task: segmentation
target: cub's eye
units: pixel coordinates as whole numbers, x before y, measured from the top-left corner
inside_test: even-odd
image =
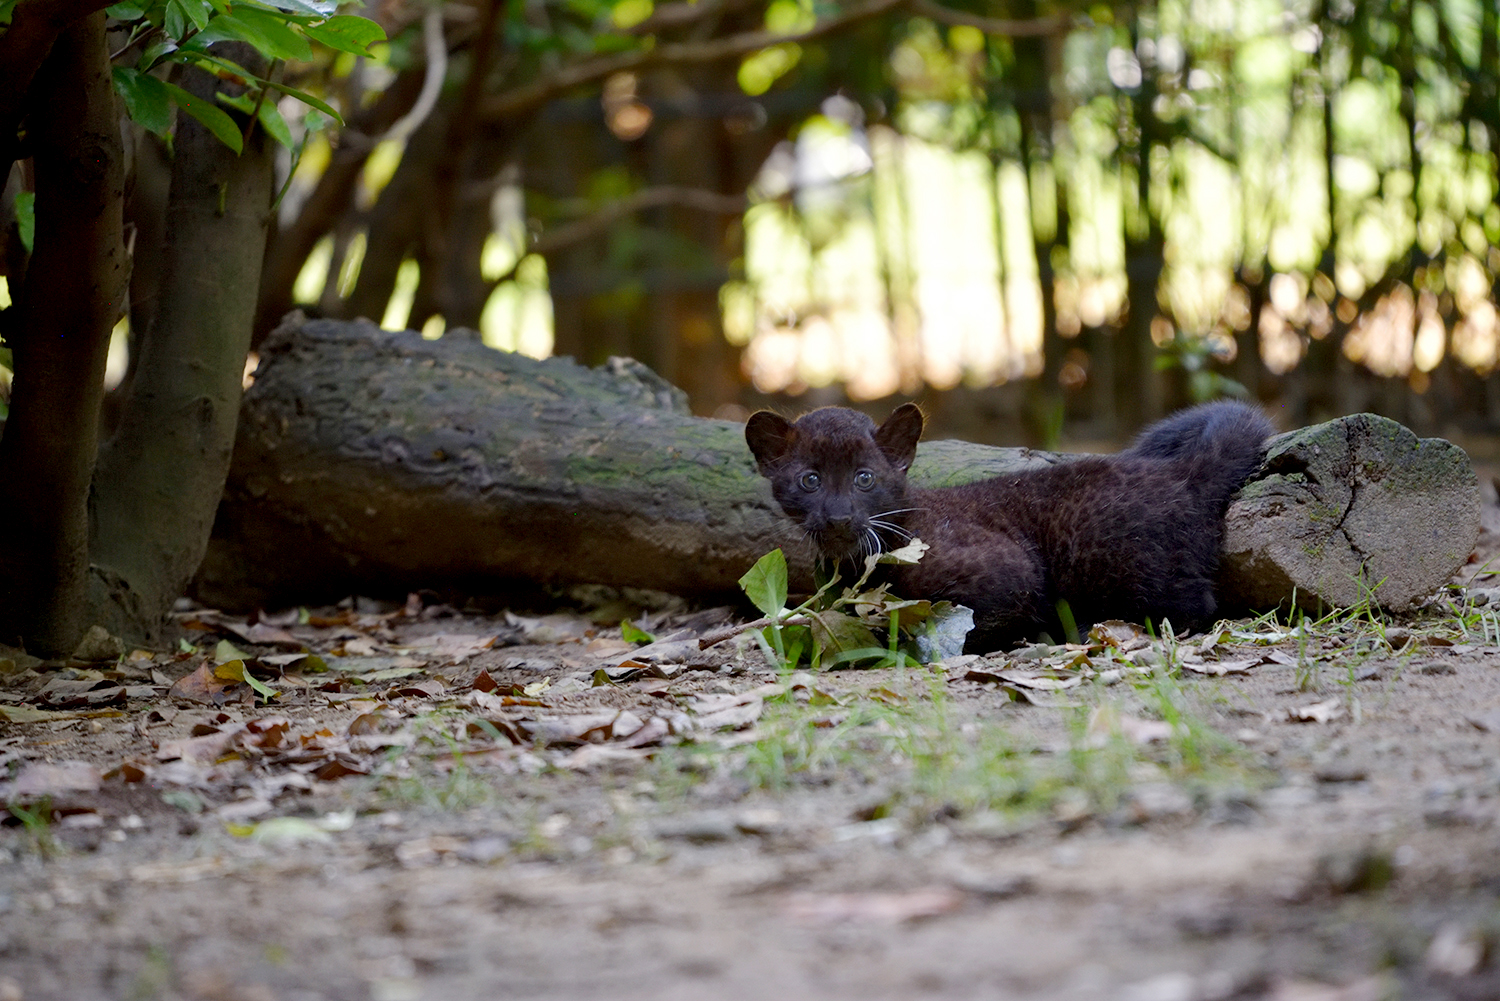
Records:
[[[858,471],[854,477],[854,485],[861,490],[871,490],[875,483],[875,477],[872,471],[865,469]]]
[[[798,482],[801,487],[806,491],[810,492],[815,491],[819,488],[821,480],[820,476],[817,472],[809,470],[803,473]]]

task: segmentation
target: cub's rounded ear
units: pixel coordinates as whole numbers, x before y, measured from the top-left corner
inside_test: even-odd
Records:
[[[907,470],[914,460],[917,444],[923,429],[924,419],[919,407],[909,402],[896,409],[876,431],[874,437],[876,444],[891,462],[903,471]]]
[[[759,470],[764,476],[770,476],[775,466],[790,448],[795,436],[794,424],[777,414],[764,410],[752,414],[746,424],[745,435],[747,443],[756,459]]]

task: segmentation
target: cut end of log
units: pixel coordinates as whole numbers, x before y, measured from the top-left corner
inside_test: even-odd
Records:
[[[1435,593],[1468,559],[1478,536],[1480,501],[1477,479],[1466,452],[1443,439],[1419,439],[1401,424],[1376,415],[1361,413],[1273,438],[1262,474],[1244,488],[1229,510],[1220,585],[1227,604],[1260,609],[1295,604],[1307,609],[1354,606],[1368,599],[1391,611],[1409,608]]]

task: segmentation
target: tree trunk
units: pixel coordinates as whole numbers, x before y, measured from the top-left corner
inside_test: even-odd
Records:
[[[46,106],[31,99],[29,91],[49,54],[66,29],[107,6],[97,0],[31,0],[11,5],[6,18],[6,30],[0,34],[0,184],[7,177],[20,150],[18,127],[29,109]]]
[[[142,347],[141,361],[119,430],[101,453],[93,493],[91,550],[96,572],[89,591],[91,620],[132,639],[149,638],[201,562],[229,464],[241,395],[241,383],[256,305],[273,179],[271,145],[262,129],[253,129],[239,157],[194,120],[179,118],[166,228],[168,233],[160,308]],[[195,69],[184,75],[184,87],[211,102],[216,79]],[[235,58],[254,57],[247,45]]]
[[[400,597],[418,588],[535,594],[537,586],[591,583],[652,588],[708,599],[735,594],[738,579],[758,557],[778,545],[786,550],[801,588],[811,583],[808,553],[794,525],[776,509],[745,445],[742,424],[690,417],[684,394],[633,360],[588,370],[562,357],[540,362],[448,336],[435,342],[362,324],[316,321],[283,329],[267,341],[255,384],[246,397],[230,480],[195,593],[207,603],[236,609],[325,601],[356,593]],[[1251,506],[1234,505],[1238,577],[1229,584],[1263,602],[1319,600],[1318,586],[1350,582],[1343,570],[1351,554],[1374,553],[1366,579],[1401,581],[1405,600],[1412,587],[1437,587],[1472,548],[1478,513],[1477,483],[1462,451],[1442,441],[1419,442],[1408,432],[1378,418],[1352,418],[1288,436]],[[1062,458],[1032,451],[940,441],[923,444],[911,478],[927,486],[970,481]],[[1401,524],[1418,526],[1422,537],[1403,541]]]
[[[104,31],[102,11],[76,21],[61,34],[33,83],[30,100],[36,174],[36,247],[18,296],[19,320],[12,329],[15,374],[11,410],[0,446],[0,520],[7,538],[0,550],[0,642],[19,643],[42,655],[68,652],[82,633],[88,565],[87,497],[95,460],[104,371],[111,330],[120,314],[129,271],[123,247],[123,153]]]

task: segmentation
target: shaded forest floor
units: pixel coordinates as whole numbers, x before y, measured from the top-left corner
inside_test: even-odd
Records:
[[[1424,612],[1394,621],[1360,608],[1296,626],[1268,618],[1228,622],[1212,635],[1157,640],[1122,625],[1097,630],[1088,644],[954,660],[925,669],[778,673],[744,640],[701,646],[724,633],[729,610],[691,611],[641,595],[579,594],[578,610],[531,617],[410,602],[402,609],[363,602],[247,622],[184,608],[178,650],[62,665],[0,659],[0,755],[11,819],[0,831],[0,999],[164,998],[305,1001],[320,999],[915,997],[1321,1001],[1500,997],[1500,579],[1480,570],[1498,544],[1490,523],[1464,582]],[[623,639],[622,617],[656,637]]]

